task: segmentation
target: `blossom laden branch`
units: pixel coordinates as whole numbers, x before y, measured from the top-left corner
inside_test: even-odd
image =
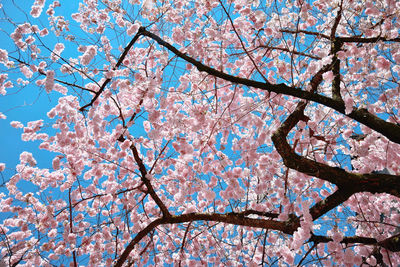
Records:
[[[340,188],[330,195],[327,198],[320,201],[310,208],[309,212],[313,220],[315,220],[324,215],[329,211],[335,208],[345,202],[349,197],[353,195],[353,194],[352,190],[348,190]]]
[[[380,36],[374,37],[351,36],[336,36],[335,39],[341,41],[345,43],[375,43],[379,41],[386,42],[400,42],[400,37],[392,38],[388,38]],[[332,40],[331,36],[317,32],[310,31],[306,30],[298,30],[286,29],[282,29],[281,32],[284,33],[290,33],[292,34],[301,33],[315,36],[319,38],[323,38],[328,40]]]
[[[366,237],[357,236],[345,237],[340,241],[340,243],[345,244],[355,244],[357,243],[367,245],[374,245],[382,247],[390,251],[395,252],[399,252],[400,250],[400,234],[395,234],[397,235],[392,236],[381,241],[378,241],[376,238]],[[334,240],[330,237],[317,235],[312,235],[310,239],[309,238],[309,242],[320,243],[327,243],[332,241]]]
[[[291,50],[287,48],[283,47],[272,46],[266,45],[261,45],[254,49],[253,50],[261,48],[264,48],[270,50],[278,50],[290,53],[297,55],[311,58],[317,60],[321,60],[322,58],[318,56],[309,54],[295,50]]]
[[[142,181],[145,185],[147,189],[149,194],[159,207],[165,217],[170,217],[171,215],[168,209],[159,197],[155,191],[148,177],[148,173],[146,168],[141,158],[140,157],[135,145],[132,144],[130,147],[136,162],[138,164],[141,175],[141,179]]]
[[[125,58],[127,54],[131,48],[137,41],[142,34],[142,31],[145,29],[141,26],[138,31],[129,43],[125,48],[118,60],[117,64],[113,67],[113,71],[119,68]],[[96,93],[95,95],[89,103],[85,105],[80,108],[80,111],[84,111],[85,109],[93,104],[101,94],[103,92],[107,85],[111,80],[111,78],[107,78],[103,83],[100,88]]]
[[[136,245],[149,233],[158,226],[162,225],[183,223],[187,222],[200,221],[208,221],[219,222],[250,227],[275,230],[288,234],[292,234],[297,228],[299,224],[291,224],[285,221],[281,221],[261,219],[255,219],[246,217],[236,214],[232,213],[226,214],[221,214],[213,213],[215,214],[195,213],[190,213],[181,215],[166,217],[158,218],[153,221],[136,235],[133,240],[129,243],[113,267],[118,267],[122,266],[127,259],[129,255]]]
[[[353,193],[359,192],[382,193],[387,193],[395,196],[400,197],[400,176],[385,174],[377,174],[373,173],[369,174],[357,174],[348,172],[343,169],[336,167],[332,167],[328,165],[305,158],[295,153],[287,141],[286,138],[290,130],[301,120],[305,120],[304,110],[306,106],[306,102],[300,102],[293,113],[291,113],[282,124],[274,133],[271,138],[278,152],[281,156],[286,167],[293,169],[308,175],[316,177],[336,185],[340,188],[347,190],[353,188]]]
[[[162,39],[157,35],[143,28],[142,27],[141,35],[146,36],[156,41],[160,45],[166,48],[177,56],[192,64],[200,71],[233,83],[239,84],[260,89],[279,94],[283,94],[296,97],[305,100],[310,100],[328,107],[361,123],[380,133],[393,142],[400,144],[400,126],[396,124],[388,122],[372,114],[365,108],[354,109],[350,114],[346,114],[346,110],[343,101],[337,99],[333,99],[316,93],[302,90],[299,88],[292,87],[282,83],[278,84],[272,84],[268,82],[262,82],[239,77],[228,74],[222,71],[219,71],[206,65],[182,52],[167,42]]]

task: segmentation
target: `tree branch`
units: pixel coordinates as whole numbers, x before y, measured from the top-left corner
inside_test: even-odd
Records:
[[[128,245],[123,252],[120,257],[115,264],[114,267],[121,267],[128,257],[130,253],[134,248],[137,243],[150,232],[156,227],[161,224],[165,221],[165,218],[159,218],[152,222],[146,227],[138,233],[135,237]]]
[[[331,31],[331,35],[330,36],[332,41],[331,46],[331,54],[333,55],[332,62],[333,63],[332,70],[334,77],[334,78],[332,82],[332,98],[337,101],[343,102],[340,91],[340,80],[341,82],[340,75],[340,60],[337,56],[337,54],[341,49],[343,42],[337,40],[335,36],[336,36],[336,31],[341,19],[342,15],[342,5],[343,1],[341,1],[339,10],[335,19],[334,24]]]
[[[344,237],[342,241],[339,243],[348,244],[352,244],[357,243],[367,245],[376,245],[384,248],[388,250],[393,252],[397,252],[400,251],[400,234],[398,234],[378,242],[375,238],[365,237],[356,236],[348,237]],[[321,243],[327,243],[333,241],[333,239],[329,237],[325,236],[316,235],[312,235],[308,242]]]
[[[234,83],[256,88],[279,94],[283,94],[293,96],[305,100],[309,100],[329,107],[365,125],[387,137],[391,141],[400,144],[400,126],[392,123],[387,122],[370,113],[365,109],[355,109],[349,114],[345,114],[345,106],[342,101],[337,100],[321,95],[312,92],[304,91],[298,88],[288,86],[282,83],[278,84],[273,84],[266,82],[261,82],[231,75],[205,65],[199,61],[181,52],[176,48],[156,35],[142,28],[141,35],[146,36],[156,41],[160,45],[166,48],[177,56],[192,64],[200,71],[225,80]]]
[[[168,210],[168,209],[156,193],[150,181],[147,177],[148,172],[147,171],[145,166],[143,163],[142,159],[141,159],[135,146],[133,145],[132,144],[130,148],[132,152],[136,162],[138,164],[141,175],[141,179],[147,188],[148,192],[152,198],[156,203],[158,205],[162,212],[165,217],[170,217],[171,215]]]
[[[379,41],[388,42],[400,42],[400,37],[394,38],[387,38],[379,36],[375,37],[364,37],[358,36],[340,37],[341,36],[335,38],[343,42],[364,43],[375,43]],[[281,30],[281,32],[286,33],[293,33],[291,34],[302,33],[319,37],[317,38],[322,38],[330,40],[331,38],[330,36],[316,32],[304,30],[299,30],[283,29],[285,30]]]
[[[334,208],[345,202],[353,193],[351,190],[337,189],[334,193],[330,195],[325,199],[320,201],[310,208],[310,213],[314,221]]]
[[[288,143],[286,138],[291,129],[301,120],[305,120],[309,119],[304,114],[304,110],[307,104],[304,102],[300,102],[297,106],[294,112],[292,112],[277,130],[273,134],[271,138],[278,152],[281,156],[286,167],[293,169],[308,175],[313,176],[337,185],[340,189],[349,190],[353,193],[360,192],[383,193],[387,193],[395,196],[400,197],[400,176],[384,174],[376,174],[372,173],[368,174],[362,174],[350,173],[340,168],[331,166],[311,160],[296,154],[292,148]]]
[[[116,64],[113,68],[113,70],[115,70],[119,68],[130,49],[132,47],[142,34],[142,31],[145,29],[142,27],[140,27],[138,31],[131,41],[130,42],[125,48],[123,52],[119,58],[118,62]],[[80,110],[80,111],[84,111],[85,109],[93,104],[101,94],[104,90],[107,85],[111,80],[110,78],[107,78],[103,83],[100,88],[96,93],[92,100],[87,104],[81,107]]]
[[[280,231],[287,234],[293,234],[298,227],[298,223],[296,224],[291,224],[289,222],[271,220],[247,218],[236,214],[231,213],[225,214],[218,214],[191,213],[175,216],[158,218],[152,222],[146,227],[138,233],[132,241],[127,246],[114,266],[119,267],[123,265],[130,253],[138,242],[149,233],[156,227],[160,225],[167,224],[175,224],[187,222],[198,221],[211,221],[258,228],[275,230]]]

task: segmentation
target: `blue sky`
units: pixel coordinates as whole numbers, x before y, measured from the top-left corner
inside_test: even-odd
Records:
[[[14,128],[10,126],[10,121],[19,121],[25,124],[29,121],[36,120],[43,118],[46,114],[48,107],[56,103],[56,99],[52,99],[43,91],[38,90],[35,86],[29,85],[22,88],[16,87],[8,89],[6,96],[0,96],[0,111],[8,117],[4,120],[0,120],[0,162],[6,163],[6,171],[2,174],[6,177],[13,174],[13,170],[18,162],[20,153],[24,151],[32,151],[38,160],[39,164],[43,164],[48,158],[48,154],[37,150],[37,145],[33,142],[23,142],[21,139],[22,130]],[[0,21],[0,27],[2,31],[0,34],[2,40],[0,48],[9,51],[14,51],[15,47],[8,36],[14,30],[8,22]],[[17,21],[23,22],[25,17],[22,17],[20,12],[16,12],[11,1],[2,1],[3,9],[7,15],[11,16],[10,12],[12,12],[12,17]],[[12,77],[12,72],[20,72],[17,68],[7,74]],[[2,73],[6,68],[1,65]]]
[[[46,93],[45,89],[38,87],[33,83],[24,87],[18,86],[7,89],[7,95],[0,97],[0,111],[8,117],[4,120],[0,120],[0,162],[6,163],[6,170],[2,173],[5,179],[14,173],[14,169],[19,160],[20,152],[27,151],[32,153],[40,167],[49,168],[51,165],[52,156],[49,152],[38,149],[40,142],[25,142],[21,140],[22,129],[16,129],[10,126],[10,122],[15,121],[21,121],[25,126],[27,122],[42,119],[46,122],[47,112],[57,104],[58,98],[63,95],[57,92]],[[14,21],[19,24],[26,22],[31,18],[25,16],[21,11],[22,9],[29,14],[31,2],[28,6],[25,2],[5,0],[0,2],[3,6],[0,12],[0,18],[8,16]],[[0,22],[0,37],[2,40],[0,48],[11,52],[16,50],[15,46],[8,35],[14,31],[14,27],[8,22],[2,19]],[[73,1],[62,1],[62,8],[56,11],[62,14],[69,20],[72,13],[77,11],[77,2]],[[9,69],[6,73],[12,78],[14,73],[19,73],[19,68]],[[50,46],[56,44],[54,38],[50,33],[49,38],[53,38]],[[49,3],[48,0],[41,17],[46,16],[45,11]],[[2,64],[0,71],[8,70]],[[46,26],[47,18],[40,21]],[[38,23],[36,19],[32,24]],[[69,53],[67,48],[65,53]],[[67,58],[69,54],[64,54]],[[37,79],[42,79],[42,76]]]

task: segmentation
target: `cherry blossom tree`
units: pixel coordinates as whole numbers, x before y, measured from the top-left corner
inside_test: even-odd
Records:
[[[16,49],[0,49],[2,68],[0,93],[6,97],[24,86],[59,99],[57,104],[48,111],[47,118],[25,124],[14,120],[10,126],[23,129],[23,141],[41,141],[39,148],[53,153],[53,161],[45,168],[37,166],[33,151],[22,152],[14,175],[9,176],[1,197],[0,210],[9,217],[0,223],[1,258],[9,265],[44,266],[77,265],[98,266],[162,265],[225,265],[229,266],[292,265],[398,266],[400,262],[400,35],[400,2],[393,0],[295,0],[291,1],[227,0],[145,0],[83,0],[72,14],[61,13],[70,2],[36,0],[25,16],[26,21],[13,21],[11,13],[3,12],[13,29],[9,34]],[[21,187],[30,183],[31,193],[24,193]],[[1,164],[0,170],[14,167]]]

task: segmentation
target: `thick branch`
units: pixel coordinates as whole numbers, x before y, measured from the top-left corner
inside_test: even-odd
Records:
[[[344,237],[341,243],[346,244],[352,244],[357,243],[367,245],[376,245],[384,248],[388,250],[393,252],[397,252],[400,251],[400,234],[398,234],[393,236],[379,242],[374,238],[366,237],[355,236],[349,237]],[[309,240],[309,242],[320,243],[327,243],[334,240],[331,238],[326,236],[312,235],[312,236]]]
[[[400,38],[399,37],[390,39],[383,37],[380,36],[376,37],[369,37],[371,38],[361,37],[356,36],[354,37],[338,37],[336,38],[342,42],[364,43],[375,43],[379,41],[388,42],[400,42]]]
[[[129,243],[114,266],[117,267],[121,267],[128,257],[130,253],[134,248],[137,243],[149,233],[156,227],[161,224],[165,221],[165,218],[159,218],[152,222],[145,228],[137,234],[133,240]]]
[[[375,238],[363,237],[355,236],[351,236],[353,237],[344,237],[341,243],[348,244],[359,243],[367,245],[372,245],[377,243],[377,241]],[[330,237],[317,235],[312,235],[312,236],[309,240],[309,242],[322,243],[327,243],[332,241],[334,240]]]
[[[325,199],[320,201],[310,208],[310,213],[312,217],[313,221],[317,219],[328,212],[329,211],[338,206],[344,202],[353,194],[350,190],[339,189]]]
[[[299,225],[297,224],[292,224],[285,222],[272,220],[258,219],[247,218],[241,215],[231,213],[227,214],[214,214],[192,213],[175,216],[161,218],[157,219],[152,222],[135,236],[135,237],[127,246],[114,266],[118,267],[122,266],[131,252],[134,248],[137,243],[149,233],[156,227],[160,225],[169,224],[173,224],[189,222],[196,221],[208,221],[219,222],[250,227],[275,230],[280,231],[287,234],[292,234],[296,230]]]
[[[396,124],[387,122],[370,113],[367,109],[363,108],[358,108],[360,109],[355,109],[349,114],[347,116],[361,123],[382,134],[386,137],[391,141],[400,144],[400,126]],[[344,109],[344,105],[341,113],[345,114]],[[337,102],[339,106],[342,105],[341,102]]]
[[[256,215],[271,218],[278,218],[279,214],[270,212],[265,212],[249,209],[251,210],[247,210],[240,212],[232,212],[228,214],[230,214],[240,216],[241,216],[245,217],[243,216]]]
[[[306,102],[300,102],[294,112],[289,115],[288,117],[272,136],[272,140],[278,152],[283,159],[285,166],[311,176],[314,176],[339,186],[345,186],[352,180],[357,179],[356,175],[348,173],[342,169],[336,167],[332,167],[306,158],[296,154],[287,142],[286,137],[291,129],[301,120],[305,120],[303,112],[306,106]]]
[[[340,50],[343,43],[335,40],[332,44],[331,52],[333,55],[332,61],[333,63],[332,70],[334,77],[333,81],[332,82],[332,98],[335,100],[343,103],[343,100],[341,96],[340,89],[340,80],[341,82],[340,73],[340,60],[337,56],[337,54]]]
[[[308,118],[304,116],[304,110],[307,104],[304,102],[300,102],[293,113],[291,113],[278,129],[274,133],[271,138],[278,152],[283,159],[285,166],[303,173],[320,178],[336,185],[341,189],[354,193],[358,192],[387,193],[395,196],[400,197],[400,176],[384,174],[360,174],[350,173],[340,168],[331,166],[311,160],[296,154],[288,143],[286,138],[290,130],[301,120],[305,120]]]

